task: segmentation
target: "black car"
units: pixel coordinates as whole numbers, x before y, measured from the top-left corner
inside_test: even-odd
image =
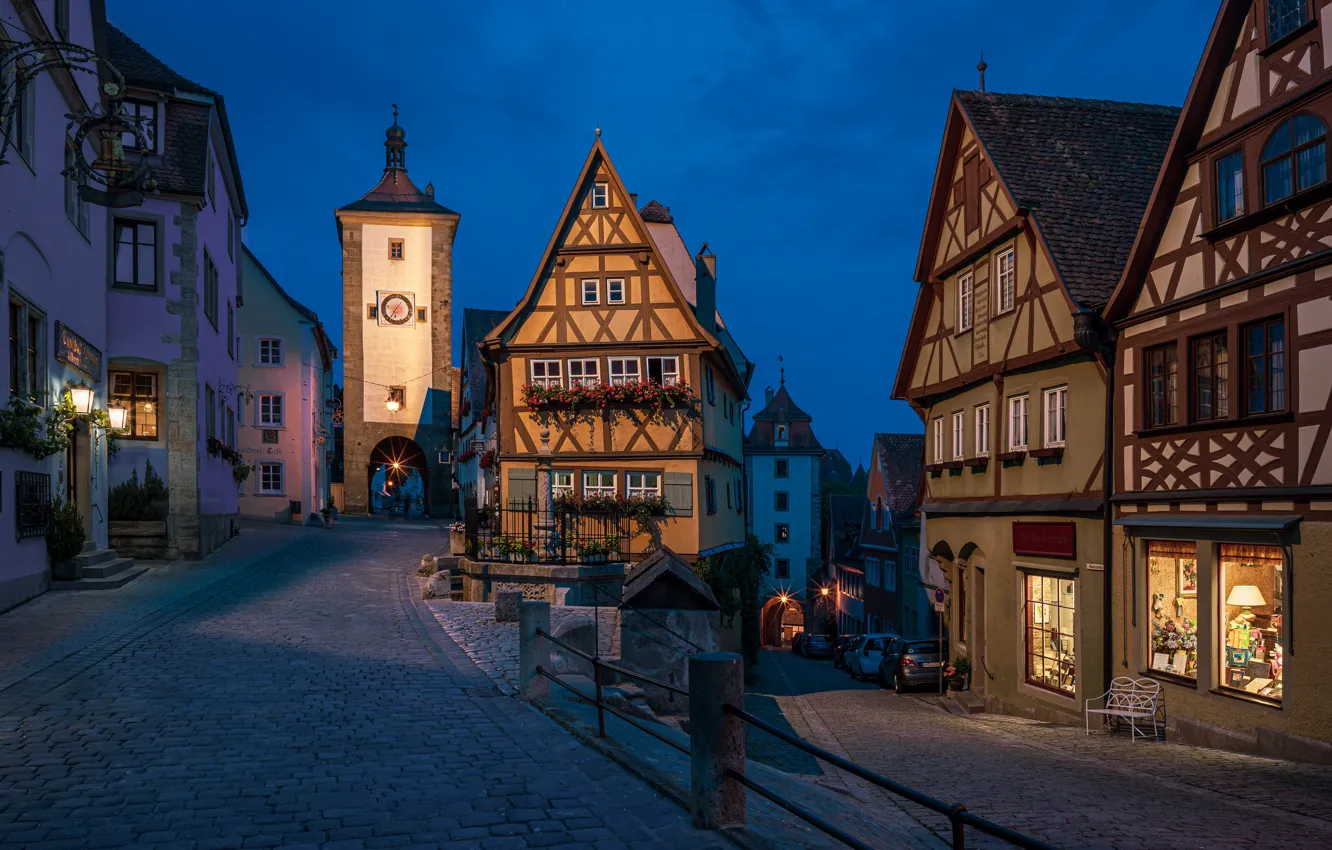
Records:
[[[847,634],[839,637],[835,644],[833,656],[833,664],[835,668],[842,668],[845,663],[845,654],[851,646],[861,635],[855,634]]]
[[[941,656],[939,640],[908,640],[895,638],[882,655],[879,670],[879,680],[881,684],[891,684],[899,694],[913,688],[929,686],[936,688],[940,686],[942,670],[947,661],[946,654]]]
[[[820,634],[814,634],[807,637],[802,644],[802,653],[805,657],[813,659],[818,658],[832,658],[834,653],[834,644],[830,637]]]

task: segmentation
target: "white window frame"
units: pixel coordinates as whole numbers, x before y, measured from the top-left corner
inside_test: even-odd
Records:
[[[569,387],[580,386],[594,386],[600,383],[599,360],[594,358],[588,359],[572,358],[567,361]]]
[[[626,496],[630,498],[659,497],[662,493],[662,474],[657,472],[626,472]],[[649,476],[654,477],[656,482],[654,486],[648,486],[647,481]]]
[[[256,337],[255,342],[256,349],[254,365],[267,368],[283,366],[285,361],[285,347],[281,338],[265,337]],[[277,355],[276,360],[273,359],[273,347],[272,343],[276,343]],[[265,358],[265,343],[270,343],[266,360]]]
[[[933,421],[933,431],[934,441],[933,462],[938,463],[943,462],[945,456],[944,451],[944,442],[943,421],[943,417],[935,417]]]
[[[885,560],[883,574],[883,589],[890,592],[897,592],[897,579],[896,570],[892,562]]]
[[[256,427],[265,428],[285,428],[285,398],[283,393],[262,393],[256,396],[255,410],[256,414]],[[267,405],[269,409],[265,412],[265,399],[276,399],[276,417],[274,417],[274,404],[270,401]]]
[[[609,184],[606,182],[595,182],[591,194],[591,209],[605,209],[609,208]]]
[[[662,386],[669,386],[675,385],[680,382],[679,363],[679,357],[675,355],[651,356],[646,358],[646,374],[651,375],[653,361],[661,362]],[[669,362],[670,368],[669,372],[666,367]]]
[[[953,444],[952,448],[954,461],[961,460],[965,457],[965,411],[958,411],[953,413]]]
[[[608,382],[612,385],[623,385],[632,382],[641,382],[642,374],[640,370],[641,364],[638,357],[613,357],[608,359]],[[632,365],[632,369],[628,368]]]
[[[581,296],[580,303],[584,305],[595,305],[600,303],[600,280],[593,278],[581,279],[580,286]]]
[[[975,452],[977,457],[988,457],[990,452],[990,404],[984,404],[976,407],[974,416],[975,420]]]
[[[974,274],[969,271],[959,276],[958,283],[958,333],[972,329],[974,316]]]
[[[1027,451],[1029,444],[1029,394],[1024,394],[1009,397],[1008,410],[1008,451]]]
[[[618,494],[618,477],[616,473],[604,471],[584,471],[582,475],[582,490],[584,497],[601,496],[614,496]],[[596,484],[590,484],[590,476],[596,476]],[[605,483],[605,476],[609,476],[610,484]]]
[[[573,470],[552,470],[552,487],[554,495],[564,495],[571,496],[575,493],[574,474]]]
[[[625,280],[622,278],[609,278],[606,282],[606,304],[626,304]]]
[[[882,582],[881,563],[877,557],[867,557],[865,560],[865,572],[866,582],[868,586],[882,587]]]
[[[257,464],[256,475],[256,495],[285,495],[285,464],[281,461],[262,461]],[[265,472],[271,469],[277,470],[278,485],[276,489],[265,486]]]
[[[995,316],[1001,315],[1014,310],[1016,269],[1015,256],[1015,249],[1011,247],[995,256]]]
[[[1048,448],[1064,447],[1066,438],[1066,419],[1067,385],[1046,389],[1043,393],[1043,430],[1044,438],[1043,445]]]
[[[555,359],[534,359],[529,362],[529,372],[532,384],[546,388],[559,387],[563,386],[562,379],[563,372],[562,361]],[[538,375],[538,366],[541,366],[542,374]]]

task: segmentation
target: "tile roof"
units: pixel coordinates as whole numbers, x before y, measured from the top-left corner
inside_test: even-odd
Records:
[[[829,513],[830,539],[832,543],[832,559],[846,559],[854,556],[863,519],[868,503],[863,494],[829,494]]]
[[[640,214],[645,222],[659,223],[664,224],[673,224],[674,220],[670,213],[670,208],[662,205],[656,200],[650,201],[640,209]]]
[[[811,416],[806,413],[795,404],[783,382],[773,397],[772,401],[766,404],[764,408],[753,415],[753,420],[772,420],[777,421],[812,420]]]
[[[107,45],[109,56],[114,65],[124,76],[128,85],[169,92],[179,90],[205,95],[216,95],[217,93],[180,75],[112,24],[108,23],[106,27]]]
[[[433,196],[417,188],[409,177],[405,168],[386,168],[379,184],[360,199],[339,208],[348,211],[384,211],[419,212],[457,215],[457,213],[436,202]]]
[[[956,95],[998,171],[1019,205],[1032,211],[1070,293],[1082,307],[1094,309],[1104,305],[1118,280],[1133,242],[1180,113],[1178,107],[1109,101],[957,90]]]
[[[468,393],[473,415],[478,415],[485,405],[486,374],[479,344],[507,315],[509,311],[463,308],[463,343],[467,367]]]
[[[893,513],[895,522],[899,522],[899,515],[914,516],[923,474],[925,438],[923,434],[875,433],[875,441],[880,469],[883,478],[889,508]]]

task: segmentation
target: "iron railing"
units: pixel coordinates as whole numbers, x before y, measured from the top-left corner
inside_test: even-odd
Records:
[[[51,478],[49,474],[24,471],[14,471],[16,522],[16,536],[18,540],[36,537],[43,537],[49,534],[52,526],[52,493]]]
[[[464,525],[468,554],[480,559],[543,564],[591,564],[612,562],[636,562],[646,553],[632,551],[637,526],[632,518],[623,514],[558,507],[549,514],[552,525],[546,526],[534,500],[511,500],[506,507],[491,505],[478,507],[469,499],[465,507]]]

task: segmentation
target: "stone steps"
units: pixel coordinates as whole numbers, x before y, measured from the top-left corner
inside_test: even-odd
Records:
[[[118,557],[113,550],[101,550],[110,553],[110,558],[89,565],[85,564],[82,570],[82,577],[97,579],[110,578],[134,567],[135,563],[134,559]]]
[[[105,577],[89,577],[85,572],[85,577],[78,580],[70,581],[52,580],[51,585],[51,590],[102,590],[113,589],[121,587],[137,578],[149,570],[148,565],[135,565],[131,559],[118,559],[118,562],[125,562],[127,566],[118,567],[112,575]]]

